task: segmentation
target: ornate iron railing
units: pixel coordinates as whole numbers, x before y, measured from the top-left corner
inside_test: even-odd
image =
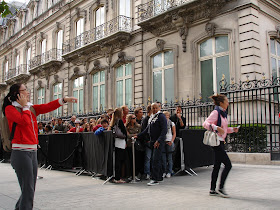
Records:
[[[40,55],[36,56],[32,59],[30,61],[30,69],[32,69],[49,62],[52,61],[61,61],[62,59],[62,49],[58,49],[54,48]]]
[[[27,68],[27,64],[22,64],[16,67],[17,68],[9,69],[8,74],[5,75],[5,79],[6,81],[21,74],[28,74]]]
[[[63,54],[65,54],[75,50],[89,44],[112,35],[118,32],[126,32],[130,33],[132,29],[132,18],[121,15],[91,30],[87,31],[76,37],[74,39],[68,40],[64,43],[63,44]]]
[[[138,19],[138,23],[156,16],[161,14],[167,11],[172,9],[183,5],[195,1],[193,0],[152,0],[147,3],[143,4],[141,4],[138,6],[137,7]]]

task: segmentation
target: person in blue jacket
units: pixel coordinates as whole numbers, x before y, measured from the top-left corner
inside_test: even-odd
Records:
[[[165,142],[167,131],[167,120],[164,114],[160,111],[161,107],[159,103],[153,103],[152,106],[152,110],[153,114],[149,119],[148,125],[146,129],[135,137],[135,138],[139,138],[145,135],[145,134],[149,133],[151,141],[150,142],[151,148],[153,148],[152,169],[152,178],[150,182],[149,181],[148,186],[152,186],[160,183],[158,182],[163,180],[162,174],[163,176],[162,165],[162,151],[165,144]]]
[[[95,132],[94,134],[96,135],[100,135],[104,132],[103,131],[108,129],[109,123],[107,119],[102,119],[101,122],[101,126],[103,127],[98,128]]]

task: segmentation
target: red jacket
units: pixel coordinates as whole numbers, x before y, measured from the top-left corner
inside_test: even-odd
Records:
[[[21,112],[21,113],[17,111],[15,107],[11,105],[10,105],[5,108],[5,114],[8,120],[10,131],[12,130],[12,126],[15,121],[17,124],[12,142],[12,144],[27,144],[31,145],[38,144],[38,127],[36,117],[30,110],[25,110]],[[36,115],[47,113],[52,111],[60,107],[59,99],[53,101],[46,104],[34,105],[33,106],[36,112]],[[31,117],[32,116],[33,123],[32,124]],[[33,130],[33,126],[34,124],[34,128]]]

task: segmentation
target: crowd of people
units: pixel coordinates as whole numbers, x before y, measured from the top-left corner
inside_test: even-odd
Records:
[[[177,105],[175,114],[171,116],[171,114],[167,111],[161,112],[161,103],[155,103],[147,106],[147,113],[144,117],[142,106],[135,109],[133,114],[130,114],[127,106],[123,106],[114,110],[110,109],[98,119],[96,120],[92,118],[77,119],[77,117],[73,115],[69,121],[65,121],[61,118],[54,118],[46,124],[39,122],[38,125],[38,134],[64,133],[83,132],[94,132],[95,135],[102,135],[104,130],[112,130],[115,136],[115,176],[113,181],[116,183],[126,183],[132,179],[132,170],[133,166],[132,159],[132,143],[136,138],[135,155],[135,167],[136,180],[144,179],[152,181],[147,184],[151,185],[158,184],[155,180],[160,181],[164,178],[171,178],[173,171],[173,165],[172,154],[174,150],[174,140],[179,134],[179,130],[185,128],[186,124],[186,120],[182,115],[182,108]],[[158,128],[152,130],[152,124],[157,121],[160,114],[159,119],[163,119]],[[158,139],[161,139],[160,146],[155,147],[154,145]],[[159,170],[156,175],[152,173],[153,169]],[[152,138],[155,132],[159,132],[156,138]],[[154,167],[155,164],[159,167]]]

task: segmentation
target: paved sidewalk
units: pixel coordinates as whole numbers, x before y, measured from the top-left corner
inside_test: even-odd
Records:
[[[108,183],[102,186],[103,180],[91,179],[90,176],[84,175],[77,177],[74,173],[54,170],[51,171],[39,170],[39,175],[45,178],[38,180],[35,197],[35,209],[109,209],[209,209],[280,209],[280,166],[242,165],[234,164],[226,184],[226,189],[232,198],[211,197],[208,195],[210,182],[210,178],[212,167],[208,168],[204,167],[195,169],[198,175],[192,177],[187,174],[166,179],[159,186],[146,186],[147,181],[135,184],[116,184]],[[10,164],[4,163],[0,163],[0,209],[14,209],[14,206],[20,194],[20,191],[16,176]]]

